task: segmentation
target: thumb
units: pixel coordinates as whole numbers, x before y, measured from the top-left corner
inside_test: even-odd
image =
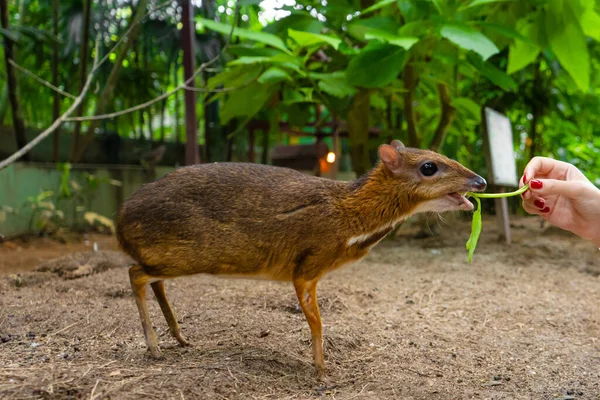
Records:
[[[552,195],[562,195],[571,198],[577,198],[581,193],[582,188],[579,181],[569,181],[550,179],[537,179],[530,181],[529,189],[541,197]]]

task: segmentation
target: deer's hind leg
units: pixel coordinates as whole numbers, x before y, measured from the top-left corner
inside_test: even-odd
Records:
[[[170,332],[174,338],[178,341],[181,346],[188,346],[189,342],[182,336],[180,327],[177,320],[172,308],[166,296],[164,281],[162,280],[160,281],[152,282],[151,285],[157,300],[168,324]]]
[[[132,290],[140,316],[141,321],[146,343],[149,351],[154,358],[161,358],[161,352],[158,346],[156,335],[152,325],[145,297],[146,293],[147,284],[152,281],[152,277],[146,274],[141,265],[135,265],[129,269],[129,273]]]

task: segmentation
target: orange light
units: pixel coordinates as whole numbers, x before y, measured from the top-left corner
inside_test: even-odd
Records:
[[[336,156],[334,152],[329,152],[327,155],[326,159],[328,163],[333,164],[335,162],[336,158]]]

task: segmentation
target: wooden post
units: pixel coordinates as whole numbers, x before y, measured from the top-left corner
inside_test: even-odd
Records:
[[[483,106],[481,110],[483,126],[483,143],[484,151],[488,172],[488,180],[490,184],[501,186],[499,192],[504,192],[506,186],[518,186],[518,178],[516,172],[516,164],[514,154],[511,124],[507,117],[489,108]],[[497,226],[500,233],[500,240],[504,240],[507,244],[511,244],[511,238],[508,202],[506,198],[495,199],[496,216]]]

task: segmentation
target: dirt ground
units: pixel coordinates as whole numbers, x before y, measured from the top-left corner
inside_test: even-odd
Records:
[[[113,237],[90,236],[86,242],[63,244],[47,240],[0,245],[0,398],[184,399],[600,399],[600,252],[592,245],[552,228],[542,228],[537,217],[513,220],[514,243],[510,248],[498,242],[493,220],[485,220],[482,237],[472,264],[467,264],[464,244],[470,232],[468,221],[447,220],[436,238],[414,240],[412,229],[403,227],[397,237],[384,241],[363,261],[334,272],[321,281],[318,292],[324,326],[326,360],[330,384],[323,388],[314,379],[308,326],[298,309],[291,284],[195,276],[167,282],[167,292],[192,347],[180,349],[168,333],[166,323],[155,300],[148,302],[165,359],[156,361],[147,356],[138,314],[130,292],[127,271],[128,259],[119,254]],[[75,252],[85,252],[49,263],[49,259]],[[44,272],[27,272],[42,265]],[[99,253],[89,253],[97,242]]]

